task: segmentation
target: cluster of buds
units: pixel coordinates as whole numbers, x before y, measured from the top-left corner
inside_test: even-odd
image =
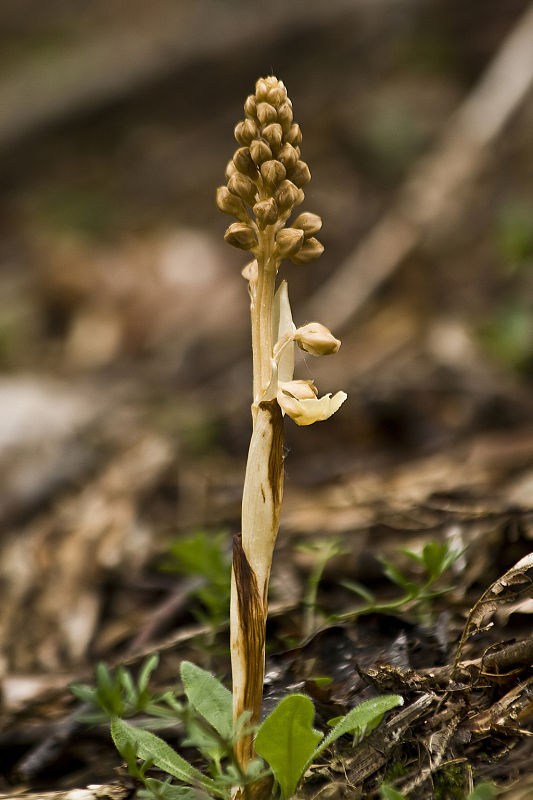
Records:
[[[245,119],[235,126],[235,137],[239,145],[226,169],[227,185],[218,188],[216,197],[219,209],[238,218],[226,230],[225,239],[229,244],[252,253],[254,257],[241,273],[250,283],[252,322],[252,343],[254,354],[254,405],[276,398],[281,409],[299,425],[308,425],[331,416],[347,398],[344,392],[319,398],[312,382],[295,381],[293,377],[294,359],[292,353],[295,345],[313,355],[326,355],[337,351],[341,343],[317,321],[297,329],[293,322],[285,281],[275,290],[275,279],[282,259],[287,258],[297,264],[307,263],[321,255],[324,248],[315,236],[322,226],[320,216],[309,212],[301,213],[289,224],[292,211],[304,201],[303,188],[311,179],[309,167],[301,158],[302,135],[299,125],[293,121],[292,105],[283,82],[272,76],[257,80],[255,94],[249,95],[244,103]]]
[[[320,230],[322,223],[319,216],[308,212],[300,214],[289,227],[285,226],[294,209],[304,201],[303,187],[310,181],[311,175],[308,166],[301,158],[300,147],[302,136],[299,125],[293,121],[292,104],[283,83],[274,77],[257,80],[255,95],[249,95],[244,104],[245,118],[235,126],[235,137],[239,145],[226,169],[227,185],[217,189],[217,204],[220,210],[237,218],[238,222],[231,224],[226,230],[225,239],[230,245],[256,253],[259,233],[273,225],[275,249],[273,255],[275,259],[289,258],[293,263],[303,264],[319,257],[324,248],[314,235]]]

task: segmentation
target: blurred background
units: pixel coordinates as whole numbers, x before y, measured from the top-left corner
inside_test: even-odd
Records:
[[[302,209],[321,214],[325,254],[308,266],[285,266],[296,324],[318,318],[344,341],[336,358],[299,361],[299,377],[315,377],[321,393],[344,389],[350,398],[329,423],[302,430],[287,421],[287,504],[282,530],[367,532],[372,513],[356,511],[368,490],[374,505],[388,503],[381,470],[469,449],[481,437],[496,437],[489,468],[456,470],[466,456],[439,472],[426,494],[452,488],[464,492],[504,467],[523,480],[511,503],[531,506],[533,335],[533,10],[526,0],[329,0],[257,3],[234,0],[92,0],[2,0],[0,15],[0,472],[0,575],[4,596],[0,617],[5,703],[15,709],[59,671],[70,672],[96,657],[119,652],[172,584],[145,571],[178,534],[204,525],[238,532],[240,492],[250,429],[251,374],[247,288],[240,271],[247,257],[224,244],[223,232],[230,220],[217,211],[213,196],[235,147],[233,128],[258,77],[273,74],[284,81],[303,132],[302,154],[313,173]],[[333,486],[318,508],[309,499]],[[332,491],[354,483],[361,488],[341,495]]]

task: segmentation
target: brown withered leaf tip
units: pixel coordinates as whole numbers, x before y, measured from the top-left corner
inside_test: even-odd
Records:
[[[275,507],[282,501],[283,447],[283,418],[281,409],[276,399],[269,401],[262,401],[259,405],[260,408],[268,411],[272,428],[272,445],[269,453],[268,472],[268,476],[273,502]]]
[[[258,663],[262,665],[265,639],[264,612],[263,603],[257,585],[256,577],[248,562],[242,546],[242,537],[236,534],[233,538],[233,564],[239,609],[239,614],[243,630],[242,642],[246,649],[245,662],[247,666],[246,687],[246,693],[244,699],[244,708],[251,709],[256,708],[256,696],[261,696],[263,676],[262,669],[257,669]],[[258,722],[258,718],[249,720],[253,724]]]

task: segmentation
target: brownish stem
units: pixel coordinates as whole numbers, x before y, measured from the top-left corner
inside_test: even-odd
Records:
[[[263,689],[268,582],[274,546],[278,530],[282,496],[283,472],[283,423],[281,410],[276,400],[260,401],[271,380],[273,342],[272,325],[272,313],[277,267],[274,257],[274,230],[271,226],[258,234],[259,245],[257,253],[258,271],[257,278],[251,286],[251,313],[254,378],[253,382],[254,400],[252,407],[253,428],[247,463],[243,496],[242,521],[242,534],[234,542],[230,619],[231,655],[233,679],[233,713],[236,722],[245,710],[251,713],[250,724],[255,725],[259,723]],[[236,756],[243,771],[255,756],[252,734],[247,734],[236,744]]]
[[[231,607],[230,616],[231,653],[233,677],[233,704],[235,722],[245,710],[251,713],[250,724],[259,723],[263,688],[268,584],[273,551],[278,529],[283,489],[283,423],[281,410],[276,400],[261,402],[258,407],[250,447],[243,497],[243,534],[234,540]],[[243,736],[236,748],[237,757],[243,770],[254,757],[253,735]]]

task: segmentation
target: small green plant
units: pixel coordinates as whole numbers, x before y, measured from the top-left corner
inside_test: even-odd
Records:
[[[332,721],[334,727],[325,737],[313,728],[314,709],[312,701],[306,695],[294,694],[283,699],[257,729],[255,740],[256,757],[244,772],[235,756],[235,745],[242,736],[249,734],[249,712],[234,724],[231,693],[213,676],[190,662],[182,662],[181,677],[188,704],[181,704],[169,693],[161,697],[169,704],[171,713],[185,724],[187,736],[183,744],[196,747],[208,764],[207,775],[192,766],[164,741],[149,731],[133,725],[116,716],[112,716],[111,731],[115,745],[126,761],[131,774],[143,783],[150,797],[167,800],[195,798],[229,798],[236,787],[246,795],[246,788],[265,781],[265,797],[280,797],[285,800],[292,797],[308,767],[341,736],[349,734],[360,740],[378,724],[385,713],[404,701],[397,695],[385,696],[365,701],[345,715]],[[151,765],[166,772],[170,778],[161,783],[148,774]],[[100,702],[100,695],[94,694],[92,702]],[[172,784],[171,779],[179,781],[181,785]]]
[[[477,785],[473,790],[468,796],[467,800],[492,800],[497,796],[496,792],[496,788],[494,784],[486,782]]]
[[[496,220],[496,242],[507,267],[508,271],[516,272],[522,269],[530,268],[533,261],[533,206],[529,203],[515,201],[507,202],[500,210]]]
[[[449,591],[452,587],[448,586],[436,588],[435,584],[441,577],[460,556],[463,551],[451,549],[448,543],[429,542],[424,547],[421,554],[404,548],[398,548],[401,553],[422,567],[424,573],[420,580],[416,581],[403,573],[392,561],[382,558],[380,560],[384,568],[384,575],[402,590],[402,594],[393,600],[384,602],[378,602],[373,593],[361,584],[351,581],[341,581],[344,587],[363,598],[368,604],[357,609],[335,616],[340,620],[352,618],[359,615],[378,612],[387,613],[401,608],[410,611],[415,610],[421,615],[427,613],[428,604],[437,597]]]
[[[312,560],[312,566],[308,579],[303,601],[304,608],[302,628],[303,639],[305,639],[312,635],[318,627],[317,614],[317,597],[319,585],[325,568],[330,560],[347,552],[343,547],[340,541],[336,539],[327,538],[325,539],[318,539],[310,543],[300,544],[298,550],[309,555]]]
[[[254,728],[257,757],[243,771],[235,755],[235,746],[241,737],[250,733],[248,711],[234,724],[231,693],[210,673],[187,661],[181,663],[180,674],[186,701],[182,701],[171,690],[153,697],[148,685],[149,677],[158,664],[158,657],[155,653],[143,664],[136,683],[126,667],[118,667],[113,673],[100,664],[96,670],[97,688],[84,685],[71,686],[73,693],[91,708],[82,718],[95,723],[110,719],[113,741],[126,762],[130,774],[144,785],[144,797],[166,800],[203,800],[210,798],[228,798],[236,786],[246,796],[247,788],[264,781],[265,792],[254,796],[288,799],[293,795],[308,767],[341,736],[348,734],[357,742],[377,726],[385,713],[403,702],[399,695],[384,696],[365,701],[343,716],[330,720],[332,730],[324,736],[313,728],[314,709],[312,701],[306,695],[294,694],[284,698],[258,728]],[[195,747],[207,764],[206,774],[195,768],[163,740],[148,730],[180,722],[185,730],[184,746]],[[164,771],[169,776],[161,782],[150,774],[151,767]],[[142,713],[142,723],[129,724],[123,717],[132,717]]]
[[[135,682],[130,671],[120,665],[112,674],[104,663],[99,663],[96,669],[96,687],[83,684],[72,684],[70,688],[75,697],[90,708],[80,716],[85,721],[91,723],[99,723],[114,716],[131,717],[143,712],[157,717],[164,707],[163,698],[153,696],[149,687],[150,677],[159,664],[159,658],[157,654],[153,654],[146,659],[139,672],[138,678]]]
[[[227,548],[227,533],[223,531],[215,533],[203,530],[199,530],[173,541],[169,549],[169,556],[162,565],[162,569],[191,577],[198,577],[202,581],[190,593],[199,600],[201,608],[194,612],[201,622],[215,627],[228,618],[229,612],[231,561],[231,555]]]
[[[489,354],[504,365],[518,371],[528,371],[531,366],[531,356],[533,352],[533,323],[530,304],[527,298],[517,297],[502,303],[492,316],[480,330],[480,338],[483,345]]]
[[[314,712],[313,702],[306,696],[301,694],[293,694],[283,699],[262,724],[259,729],[255,741],[256,752],[268,762],[280,787],[282,800],[286,800],[292,796],[305,772],[324,750],[345,734],[351,734],[357,742],[377,726],[386,712],[403,703],[403,699],[396,695],[384,696],[365,701],[343,716],[331,721],[334,725],[331,731],[324,737],[312,727]]]
[[[493,800],[496,796],[496,787],[490,783],[485,782],[477,785],[468,795],[464,797],[464,800]],[[384,783],[380,788],[381,796],[382,800],[410,800],[406,795],[389,785]]]

